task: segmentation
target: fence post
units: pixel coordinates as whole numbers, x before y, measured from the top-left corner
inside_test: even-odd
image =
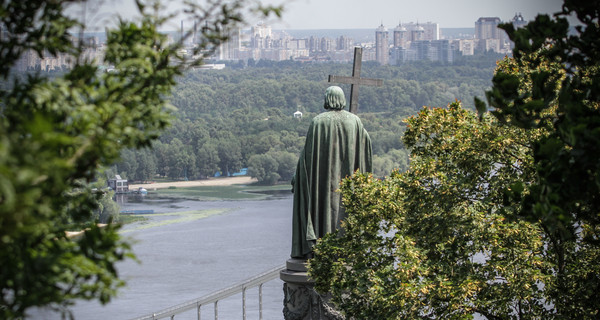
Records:
[[[262,288],[263,284],[262,282],[259,286],[259,320],[261,320],[263,319],[262,296]]]
[[[218,320],[218,300],[214,302],[214,317],[215,315],[214,319],[217,320]]]
[[[242,291],[242,295],[243,313],[243,320],[246,320],[246,287],[243,287]]]
[[[243,319],[247,319],[246,300],[246,290],[249,288],[259,287],[259,318],[263,320],[263,309],[262,288],[263,284],[277,278],[285,267],[277,267],[262,273],[242,282],[221,290],[215,292],[203,297],[172,307],[166,309],[146,316],[135,318],[135,320],[156,320],[170,317],[174,320],[174,316],[187,311],[192,311],[195,307],[197,311],[197,319],[201,320],[201,307],[214,303],[214,319],[218,320],[218,302],[223,299],[230,297],[241,292],[243,296]]]

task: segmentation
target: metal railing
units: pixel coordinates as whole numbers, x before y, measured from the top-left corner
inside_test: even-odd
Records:
[[[267,271],[232,286],[207,295],[203,297],[175,306],[168,308],[152,314],[134,319],[135,320],[153,320],[166,318],[175,319],[175,316],[182,313],[193,309],[197,309],[197,319],[201,320],[201,307],[211,304],[214,304],[214,319],[218,320],[218,302],[236,294],[242,293],[242,307],[243,319],[246,320],[246,289],[252,288],[258,286],[259,288],[259,319],[263,320],[262,313],[262,288],[263,284],[279,277],[280,271],[287,269],[284,265]]]

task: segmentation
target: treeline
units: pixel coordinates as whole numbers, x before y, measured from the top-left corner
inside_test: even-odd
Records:
[[[331,84],[327,82],[328,74],[351,76],[351,64],[307,64],[291,61],[260,61],[252,67],[239,68],[241,63],[232,64],[235,68],[220,70],[197,70],[188,72],[180,78],[170,101],[176,109],[171,126],[150,149],[124,151],[120,162],[109,172],[118,173],[132,181],[147,181],[159,176],[175,179],[196,179],[209,177],[218,172],[225,175],[247,167],[251,175],[268,184],[289,180],[294,173],[298,155],[311,119],[323,110],[322,99],[325,89]],[[496,61],[501,56],[490,54],[465,58],[454,65],[445,65],[428,62],[420,62],[399,66],[383,66],[370,62],[364,62],[361,77],[384,79],[383,87],[360,87],[359,114],[373,141],[375,175],[385,176],[394,168],[405,170],[408,164],[408,155],[400,139],[405,127],[402,119],[414,114],[423,106],[444,106],[455,100],[461,100],[467,108],[473,108],[473,96],[483,96],[484,90],[489,87]],[[349,97],[350,85],[340,85]],[[292,117],[297,110],[304,114],[301,119]]]

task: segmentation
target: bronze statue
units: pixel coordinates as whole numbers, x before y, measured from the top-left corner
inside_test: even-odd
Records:
[[[340,228],[340,222],[346,217],[341,204],[341,195],[337,190],[342,179],[353,174],[357,170],[364,172],[372,172],[372,156],[371,141],[358,116],[342,109],[347,105],[343,90],[335,85],[326,89],[324,107],[328,111],[318,115],[312,121],[309,127],[304,148],[301,152],[298,163],[296,173],[292,181],[294,196],[293,207],[292,258],[308,259],[312,254],[312,249],[317,239],[322,237],[326,234]]]

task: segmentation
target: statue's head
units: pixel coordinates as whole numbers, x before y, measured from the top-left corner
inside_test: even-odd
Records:
[[[336,86],[331,86],[326,89],[324,103],[324,108],[328,110],[340,110],[344,109],[346,105],[346,101],[345,96],[343,91],[340,87]]]

